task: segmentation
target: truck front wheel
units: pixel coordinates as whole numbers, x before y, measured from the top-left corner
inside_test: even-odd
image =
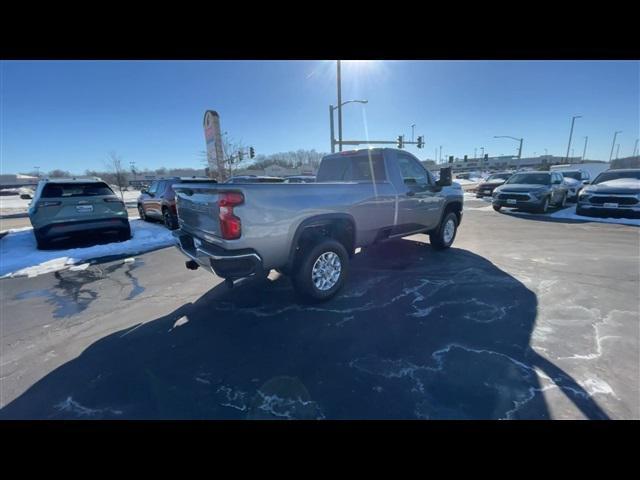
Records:
[[[434,232],[430,234],[430,242],[433,247],[437,249],[445,249],[450,247],[454,240],[457,232],[458,221],[455,212],[449,212],[443,218],[439,226]]]
[[[308,301],[320,301],[327,300],[335,295],[345,282],[348,273],[349,263],[349,256],[343,245],[335,240],[328,238],[321,240],[303,253],[293,278],[293,284],[298,294]]]

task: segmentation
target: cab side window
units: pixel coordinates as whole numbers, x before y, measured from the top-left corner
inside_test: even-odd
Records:
[[[416,187],[420,187],[424,188],[430,184],[429,177],[426,169],[413,158],[405,155],[399,154],[398,157],[398,164],[403,181],[409,188]]]

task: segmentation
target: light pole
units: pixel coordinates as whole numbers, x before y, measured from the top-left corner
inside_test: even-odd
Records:
[[[339,146],[339,151],[342,152],[342,108],[341,85],[341,61],[337,59],[337,86],[338,120],[338,124]]]
[[[618,142],[616,156],[616,161],[619,157],[619,155],[620,145]]]
[[[330,124],[331,146],[331,152],[335,154],[335,147],[334,124],[334,110],[339,109],[339,130],[341,129],[341,121],[340,117],[341,113],[341,107],[347,104],[352,103],[358,103],[367,104],[369,100],[349,100],[342,103],[336,107],[330,104]],[[340,131],[339,134],[339,151],[342,151],[342,137]]]
[[[474,147],[474,160],[477,159],[477,147]]]
[[[585,140],[583,152],[582,160],[583,162],[586,158],[586,152],[587,146],[588,136],[584,136]]]
[[[413,124],[411,125],[412,131],[412,142],[416,141],[415,140],[414,136],[414,132],[415,124]]]
[[[440,163],[442,160],[442,145],[440,145],[439,149],[440,149],[439,153]]]
[[[510,136],[494,136],[494,138],[507,138],[512,139],[519,142],[518,157],[517,168],[521,167],[520,166],[521,153],[522,153],[523,138],[518,138]]]
[[[609,162],[611,161],[613,153],[613,151],[615,144],[616,138],[618,133],[622,133],[622,131],[616,131],[614,134],[611,150],[610,155]]]
[[[565,162],[568,162],[569,154],[571,143],[574,124],[576,118],[583,118],[580,116],[573,116],[572,119],[570,133],[569,139],[566,156]]]
[[[636,139],[636,140],[632,156],[636,156],[636,155],[638,148],[638,144],[640,139]]]

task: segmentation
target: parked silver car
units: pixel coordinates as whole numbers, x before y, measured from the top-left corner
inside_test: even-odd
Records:
[[[585,185],[589,183],[590,175],[586,170],[580,169],[573,170],[555,170],[563,175],[564,180],[568,187],[569,191],[569,195],[568,199],[571,201],[577,201],[579,193]]]
[[[522,172],[514,174],[502,185],[493,190],[492,203],[494,210],[500,211],[502,207],[509,207],[533,211],[540,213],[546,213],[551,205],[559,207],[565,207],[568,195],[568,187],[564,181],[562,174],[555,172],[533,171],[531,172]]]
[[[619,169],[615,170],[608,170],[599,174],[590,185],[586,186],[581,192],[576,207],[576,213],[580,215],[589,215],[599,213],[626,216],[640,216],[640,169]]]

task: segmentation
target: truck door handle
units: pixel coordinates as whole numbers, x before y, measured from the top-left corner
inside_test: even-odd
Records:
[[[405,194],[410,197],[415,196],[415,192],[413,191],[409,191]]]

